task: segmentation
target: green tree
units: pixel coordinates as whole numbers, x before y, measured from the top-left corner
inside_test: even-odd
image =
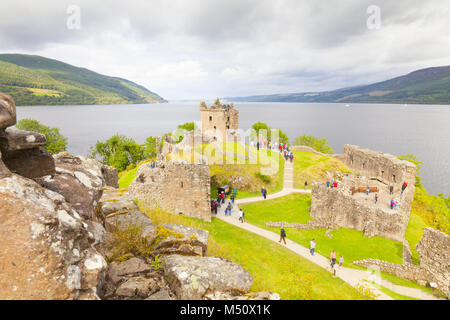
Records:
[[[327,154],[331,154],[335,152],[334,151],[328,143],[326,139],[325,138],[319,139],[313,136],[307,135],[303,135],[296,138],[295,137],[294,143],[295,145],[299,145],[308,146],[319,152]]]
[[[58,128],[54,127],[51,127],[44,125],[33,119],[22,119],[16,124],[16,128],[27,131],[37,132],[45,135],[47,142],[45,148],[49,153],[54,154],[58,153],[62,151],[65,151],[68,143],[67,141],[68,139],[60,133]]]
[[[260,130],[262,130],[266,130],[267,138],[268,142],[271,143],[272,141],[272,132],[273,128],[269,127],[266,123],[262,122],[257,122],[252,125],[252,130],[253,128],[256,132],[256,136],[259,136],[260,132],[261,131],[261,134],[263,134],[263,131]],[[278,137],[279,143],[288,144],[289,140],[289,139],[286,133],[285,133],[280,129],[275,129],[278,130]]]
[[[120,134],[116,134],[106,141],[98,141],[95,145],[90,147],[89,157],[99,160],[104,164],[114,166],[119,172],[124,170],[131,164],[135,164],[144,159],[145,159],[144,151],[145,147],[136,143],[133,139]]]
[[[145,144],[144,145],[144,157],[147,158],[152,158],[156,157],[157,153],[156,149],[156,145],[157,137],[149,136],[146,140]]]
[[[423,163],[415,156],[412,154],[408,154],[404,155],[401,155],[397,157],[401,160],[406,160],[415,164],[417,169],[416,174],[416,186],[420,187],[422,186],[421,181],[421,179],[419,175],[420,171],[421,168]]]

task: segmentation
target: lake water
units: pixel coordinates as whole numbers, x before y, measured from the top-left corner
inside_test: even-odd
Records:
[[[282,129],[292,140],[297,136],[305,134],[326,138],[336,153],[342,153],[344,144],[355,144],[363,147],[396,155],[414,154],[424,163],[420,173],[422,181],[427,190],[432,193],[450,193],[450,106],[367,104],[353,104],[347,107],[343,104],[328,103],[236,103],[240,113],[240,128],[247,130],[254,123],[258,121],[266,122],[270,127]],[[198,102],[178,103],[134,105],[72,106],[47,106],[17,107],[18,119],[33,118],[44,124],[57,127],[69,139],[68,152],[73,154],[86,155],[90,146],[95,144],[97,140],[105,140],[117,133],[132,137],[139,143],[143,143],[146,137],[159,135],[174,130],[178,124],[190,121],[200,121]]]

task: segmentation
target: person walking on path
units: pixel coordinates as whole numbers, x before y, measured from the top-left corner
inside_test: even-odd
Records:
[[[327,188],[331,187],[330,186],[330,181],[329,180],[325,183],[327,184]]]
[[[315,248],[316,244],[315,239],[312,239],[310,242],[310,252],[312,256],[314,256]]]
[[[342,255],[341,254],[339,261],[339,267],[342,267],[343,265],[344,259]]]
[[[242,209],[239,209],[239,221],[242,223],[244,223],[244,216],[245,214]]]
[[[267,191],[264,187],[264,185],[261,190],[261,194],[263,198],[264,196],[264,199],[266,199]]]
[[[233,204],[234,204],[235,196],[235,195],[233,192],[230,196],[230,199]]]
[[[403,193],[407,186],[407,182],[404,182],[402,186],[402,190],[401,192],[403,195]]]
[[[307,185],[308,185],[307,181],[305,181],[304,186],[305,191],[307,189]]]
[[[290,158],[291,164],[293,161],[293,154],[294,153],[290,152]]]
[[[334,265],[336,264],[336,254],[334,250],[332,250],[330,256],[330,260],[331,268],[334,269]]]
[[[375,194],[375,204],[377,204],[378,198],[378,194]]]
[[[371,187],[367,186],[366,195],[368,196],[370,192],[370,188]]]
[[[231,216],[232,205],[231,202],[229,202],[227,207],[225,211],[225,215],[227,215]]]
[[[280,238],[279,243],[281,243],[283,241],[286,246],[286,242],[285,237],[286,239],[286,234],[283,226],[282,225],[280,232]]]

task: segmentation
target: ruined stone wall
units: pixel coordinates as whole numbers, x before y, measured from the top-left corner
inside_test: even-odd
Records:
[[[416,167],[412,162],[398,159],[396,156],[390,154],[386,154],[368,149],[364,149],[354,145],[344,145],[344,156],[343,158],[345,165],[354,171],[362,175],[373,178],[377,178],[387,184],[397,184],[401,185],[406,180],[410,186],[415,183]]]
[[[365,267],[371,267],[375,266],[379,267],[381,271],[395,275],[401,278],[416,282],[421,285],[428,285],[433,282],[437,284],[437,290],[441,293],[447,296],[450,289],[450,236],[431,228],[425,228],[423,236],[416,248],[419,253],[419,266],[414,265],[404,260],[402,265],[396,264],[374,259],[369,259],[354,261],[354,264]]]
[[[214,135],[215,132],[217,132],[217,136],[225,137],[227,130],[237,130],[239,126],[239,111],[232,105],[226,108],[212,106],[208,108],[205,104],[201,104],[200,107],[202,127],[202,135]]]
[[[442,232],[429,228],[425,228],[421,241],[415,246],[419,254],[420,267],[428,273],[433,275],[440,291],[444,290],[446,295],[450,288],[450,236]]]
[[[209,167],[204,164],[199,164],[176,161],[163,162],[158,160],[154,169],[150,164],[141,165],[137,172],[137,178],[133,181],[129,187],[129,192],[132,197],[136,198],[140,201],[148,208],[159,207],[170,212],[178,214],[180,213],[190,217],[199,218],[207,221],[211,221],[210,195],[210,178]]]
[[[311,216],[314,220],[320,221],[333,227],[340,227],[349,228],[364,232],[365,236],[379,236],[398,241],[403,241],[405,232],[409,219],[409,210],[391,210],[372,205],[372,201],[364,203],[353,197],[349,192],[338,186],[338,188],[329,188],[323,183],[314,183],[312,187]]]

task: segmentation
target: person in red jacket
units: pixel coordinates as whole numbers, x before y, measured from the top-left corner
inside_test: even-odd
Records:
[[[407,186],[407,182],[404,182],[402,186],[402,190],[401,193],[403,193]]]

